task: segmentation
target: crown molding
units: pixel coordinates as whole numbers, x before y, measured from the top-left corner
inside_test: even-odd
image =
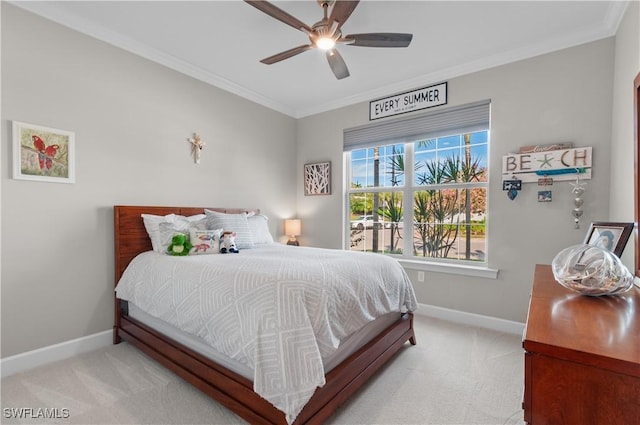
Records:
[[[603,20],[603,24],[608,31],[609,29],[610,35],[615,35],[631,1],[627,0],[628,1],[614,1],[609,3],[609,6]]]
[[[297,110],[296,119],[360,103],[414,89],[421,86],[462,76],[527,59],[587,43],[614,36],[624,14],[628,2],[614,2],[610,5],[608,14],[603,20],[603,25],[562,37],[489,56],[452,67],[446,68],[395,84],[385,86],[353,96],[318,105],[302,110]]]
[[[587,30],[506,52],[501,53],[440,70],[394,84],[381,87],[370,91],[301,109],[288,106],[250,90],[227,79],[141,43],[69,13],[62,11],[49,2],[9,1],[10,4],[107,43],[201,81],[276,111],[297,119],[352,105],[435,82],[462,76],[533,57],[609,37],[614,36],[630,1],[611,1],[600,26],[595,26]]]
[[[49,2],[13,1],[7,1],[12,5],[79,32],[174,70],[181,73],[254,102],[273,110],[277,111],[295,118],[295,111],[289,107],[257,93],[222,77],[194,65],[129,38],[96,24],[76,15],[62,11]]]

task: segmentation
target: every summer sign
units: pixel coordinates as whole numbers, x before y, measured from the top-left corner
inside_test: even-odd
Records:
[[[370,120],[373,120],[390,116],[419,110],[446,104],[447,102],[447,82],[438,84],[376,100],[370,102]]]

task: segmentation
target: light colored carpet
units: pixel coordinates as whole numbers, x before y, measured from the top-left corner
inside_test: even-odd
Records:
[[[395,358],[331,417],[327,424],[484,424],[488,425],[523,424],[521,405],[523,393],[523,355],[520,336],[452,323],[422,316],[414,317],[418,345],[412,347],[407,343]],[[0,422],[4,424],[226,424],[246,424],[241,419],[128,344],[122,343],[2,379],[2,414]],[[33,408],[32,416],[44,413],[37,408],[58,409],[58,418],[17,419],[11,412],[16,408]]]

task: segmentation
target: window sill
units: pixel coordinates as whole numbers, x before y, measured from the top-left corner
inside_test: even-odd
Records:
[[[437,272],[476,277],[480,277],[490,279],[497,279],[499,270],[482,267],[463,264],[439,263],[429,262],[417,260],[398,259],[401,265],[406,269],[425,271]]]

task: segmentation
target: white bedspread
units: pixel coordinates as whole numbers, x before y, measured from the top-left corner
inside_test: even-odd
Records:
[[[271,244],[260,248],[243,250],[239,253],[176,257],[150,252],[142,253],[131,262],[116,287],[118,298],[130,301],[146,312],[207,341],[217,350],[254,369],[254,391],[285,413],[288,422],[292,423],[317,388],[325,384],[322,359],[337,349],[341,341],[370,321],[386,313],[412,311],[418,307],[408,275],[396,260],[386,256],[347,251]]]

